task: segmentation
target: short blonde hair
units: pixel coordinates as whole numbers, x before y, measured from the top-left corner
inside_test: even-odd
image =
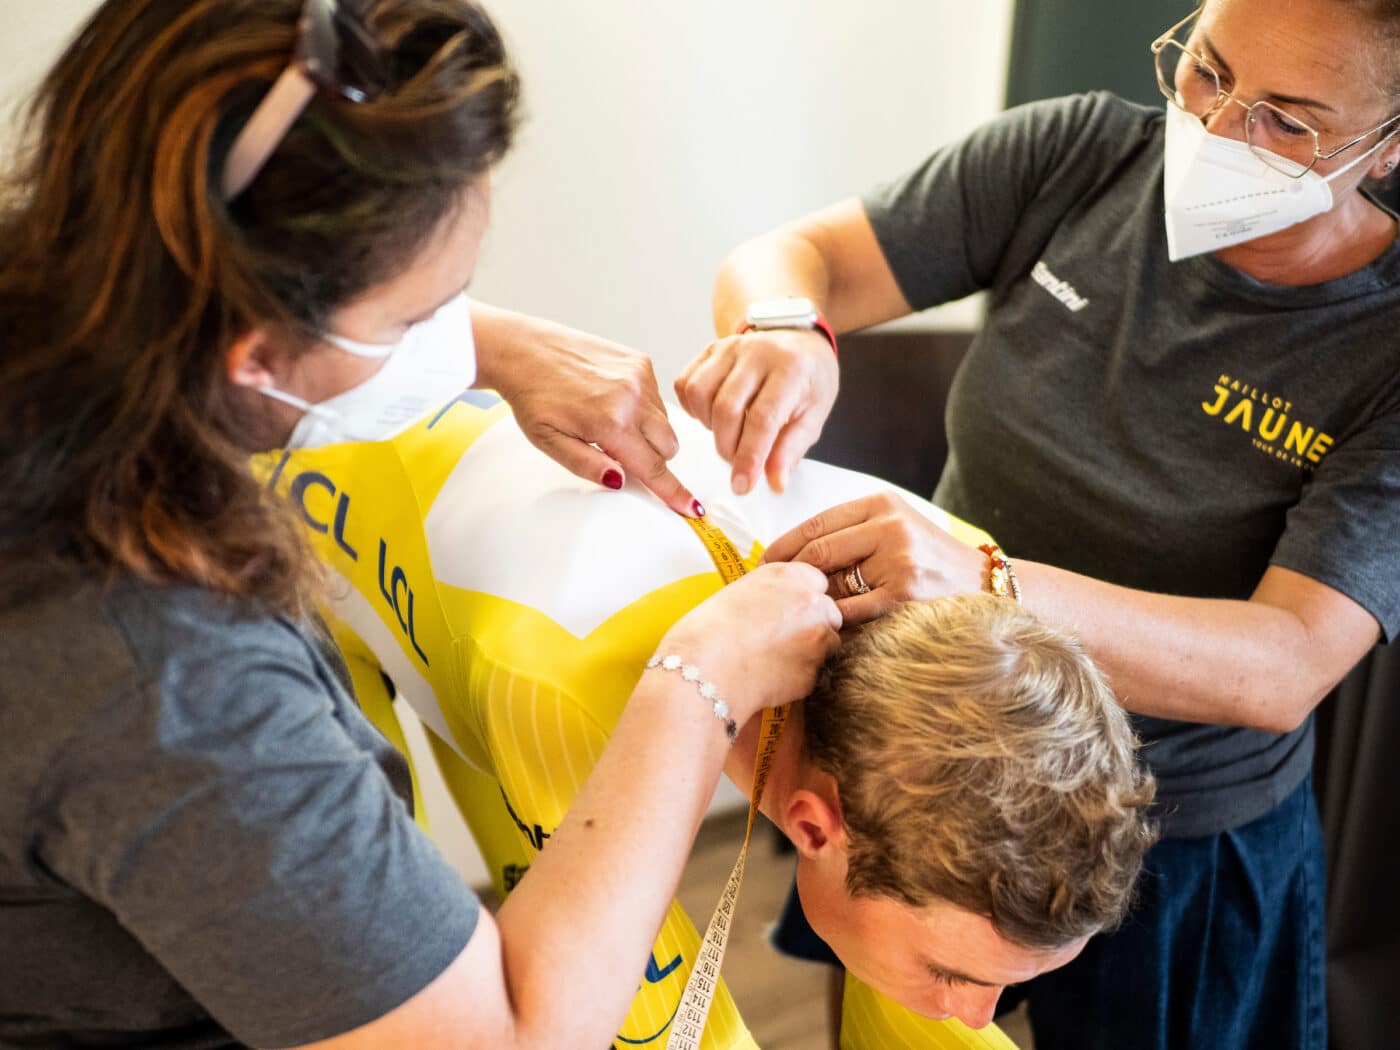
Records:
[[[1117,923],[1126,912],[1144,853],[1156,837],[1145,813],[1156,791],[1153,779],[1138,757],[1135,735],[1105,680],[1073,637],[1043,624],[1009,599],[969,594],[904,605],[847,641],[825,666],[804,718],[806,760],[835,777],[849,843],[847,889],[854,895],[891,897],[918,908],[939,899],[988,918],[1001,935],[1025,948],[1054,950]]]

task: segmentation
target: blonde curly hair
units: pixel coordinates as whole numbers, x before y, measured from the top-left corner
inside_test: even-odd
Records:
[[[1135,735],[1103,676],[1072,636],[1044,625],[1011,600],[969,594],[904,605],[847,641],[825,666],[804,718],[805,759],[835,778],[849,844],[847,890],[854,896],[886,896],[919,908],[938,899],[988,918],[1004,938],[1030,949],[1057,949],[1118,923],[1127,910],[1144,854],[1156,837],[1145,811],[1156,793],[1153,779],[1138,757]]]

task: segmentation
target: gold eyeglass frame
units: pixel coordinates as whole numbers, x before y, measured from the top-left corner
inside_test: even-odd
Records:
[[[1261,107],[1271,109],[1308,132],[1313,138],[1313,155],[1311,161],[1300,171],[1287,170],[1270,161],[1267,150],[1259,147],[1256,156],[1275,170],[1292,178],[1300,178],[1314,167],[1319,160],[1329,160],[1360,143],[1373,134],[1400,120],[1400,114],[1395,115],[1329,152],[1323,152],[1320,147],[1320,135],[1312,126],[1292,113],[1264,100],[1246,104],[1222,87],[1219,72],[1205,56],[1188,50],[1184,45],[1172,39],[1176,33],[1201,14],[1203,4],[1151,42],[1150,49],[1154,59],[1154,72],[1159,90],[1170,103],[1189,113],[1176,99],[1177,92],[1174,85],[1170,88],[1163,82],[1159,56],[1170,45],[1211,71],[1216,83],[1217,97],[1214,104],[1203,115],[1189,114],[1204,123],[1207,117],[1216,112],[1226,102],[1231,102],[1246,110],[1247,117],[1246,132],[1255,120],[1255,109]],[[1246,137],[1246,143],[1253,153],[1257,148]]]

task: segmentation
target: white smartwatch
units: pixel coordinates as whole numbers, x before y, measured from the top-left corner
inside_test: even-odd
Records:
[[[820,331],[827,339],[835,353],[837,346],[835,335],[830,325],[810,299],[799,297],[786,298],[754,302],[748,306],[744,321],[738,329],[736,334],[757,330],[770,330],[791,329]]]

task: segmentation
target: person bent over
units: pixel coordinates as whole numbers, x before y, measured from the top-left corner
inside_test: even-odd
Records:
[[[1152,789],[1135,765],[1133,738],[1102,680],[1071,640],[1039,625],[1011,601],[987,596],[910,607],[853,635],[814,698],[799,707],[785,735],[763,807],[799,846],[806,904],[854,974],[848,984],[842,1029],[850,1046],[1004,1047],[1000,1036],[919,1014],[985,1021],[996,988],[1067,960],[1089,934],[1117,919],[1147,836],[1142,814]],[[332,573],[328,619],[367,714],[395,740],[394,690],[427,727],[434,756],[503,896],[531,878],[638,685],[676,673],[644,669],[674,623],[725,586],[712,551],[691,525],[633,482],[613,493],[585,483],[536,452],[504,404],[471,390],[391,439],[296,451],[267,464],[269,484],[300,508],[312,543]],[[678,416],[675,469],[706,503],[708,528],[722,532],[746,567],[754,568],[767,542],[835,503],[884,493],[975,547],[991,537],[879,479],[808,460],[793,471],[783,492],[727,493],[728,468],[699,424]],[[690,917],[674,903],[637,975],[637,993],[615,1045],[663,1047],[701,943]],[[721,975],[700,1050],[752,1050],[756,1047]],[[758,669],[736,649],[723,659],[678,651],[730,700],[753,688]],[[757,729],[749,728],[730,752],[726,769],[743,788],[750,786]]]
[[[807,917],[854,977],[901,1005],[929,1018],[955,1017],[975,1028],[989,1023],[1001,990],[1071,961],[1094,933],[1117,925],[1128,908],[1143,855],[1155,837],[1146,816],[1155,784],[1138,758],[1132,729],[1101,674],[1071,636],[1043,624],[1010,600],[989,595],[967,594],[903,605],[855,634],[829,659],[810,698],[795,707],[761,806],[798,849],[797,886]],[[726,772],[745,785],[754,759],[756,722],[744,730]]]

